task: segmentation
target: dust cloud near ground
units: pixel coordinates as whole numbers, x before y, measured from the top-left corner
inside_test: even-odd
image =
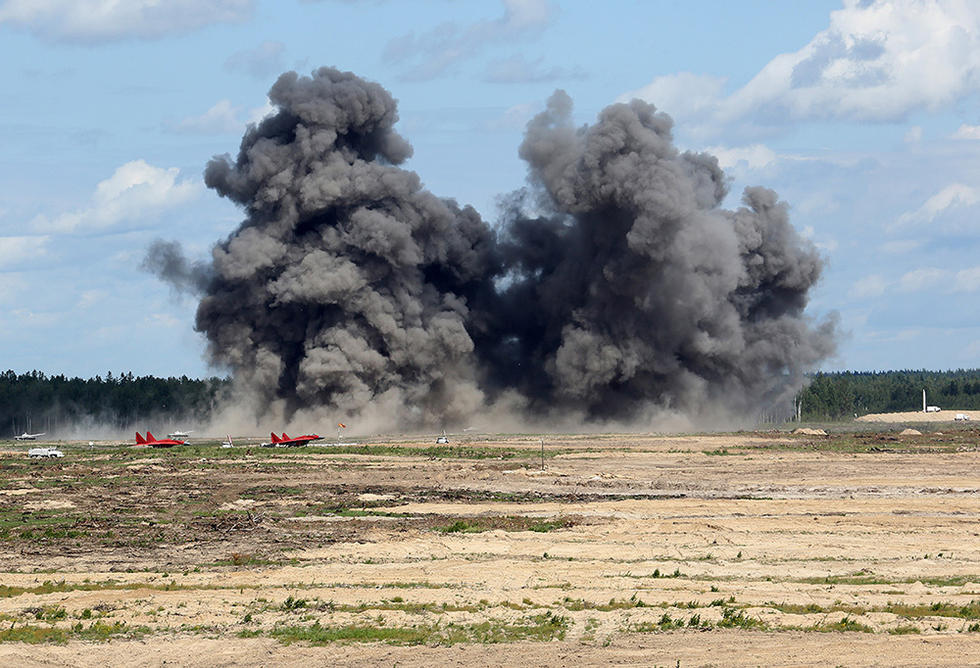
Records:
[[[166,450],[65,444],[63,460],[28,461],[25,449],[10,445],[0,457],[0,663],[8,665],[308,665],[312,664],[405,665],[609,665],[969,665],[980,655],[980,430],[951,424],[942,435],[905,436],[876,430],[815,435],[763,432],[709,435],[450,435],[450,444],[437,446],[432,438],[385,438],[338,446],[289,449],[219,448],[216,442]]]

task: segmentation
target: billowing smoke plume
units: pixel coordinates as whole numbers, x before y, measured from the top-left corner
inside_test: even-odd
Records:
[[[323,67],[308,78],[284,73],[269,92],[278,112],[247,131],[236,159],[215,157],[204,172],[207,185],[242,206],[247,219],[215,249],[208,276],[173,259],[155,270],[175,284],[202,287],[196,328],[207,336],[211,361],[229,368],[262,406],[357,415],[383,405],[393,423],[441,425],[466,420],[489,405],[507,405],[529,417],[636,421],[661,408],[698,416],[721,409],[748,415],[785,399],[801,385],[803,372],[834,351],[834,323],[814,327],[804,315],[808,292],[821,274],[820,256],[789,226],[786,207],[769,189],[749,188],[738,211],[722,210],[726,179],[713,156],[680,152],[672,145],[670,117],[639,101],[607,107],[594,126],[572,127],[570,98],[556,91],[545,110],[529,124],[519,155],[529,164],[529,187],[504,199],[505,217],[497,230],[484,223],[476,211],[424,191],[416,174],[396,166],[412,154],[409,144],[393,130],[397,106],[387,90],[350,74]]]

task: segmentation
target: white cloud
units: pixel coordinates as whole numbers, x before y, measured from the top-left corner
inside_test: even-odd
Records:
[[[266,102],[263,106],[245,110],[241,107],[235,106],[227,99],[221,100],[215,104],[202,115],[187,117],[176,123],[168,123],[167,128],[174,132],[185,134],[241,134],[248,123],[257,123],[276,110],[267,97]]]
[[[516,40],[535,35],[550,25],[556,15],[556,10],[548,0],[502,0],[505,7],[504,15],[497,19],[478,21],[465,26],[460,26],[451,22],[446,22],[423,34],[417,36],[414,32],[390,40],[384,49],[384,59],[389,63],[407,67],[404,78],[414,80],[428,80],[440,75],[457,63],[474,57],[490,46],[496,44],[511,44]]]
[[[50,237],[46,235],[39,236],[20,236],[0,237],[0,269],[19,264],[36,260],[46,255],[48,242]]]
[[[902,214],[891,227],[899,227],[919,223],[930,223],[943,214],[958,209],[970,207],[980,202],[980,191],[970,186],[960,183],[954,183],[947,186],[937,193],[926,200],[918,209]]]
[[[980,126],[974,126],[963,124],[952,134],[952,138],[963,140],[980,140]]]
[[[913,144],[921,142],[923,135],[923,130],[921,126],[911,126],[906,132],[904,136],[904,140],[906,143]]]
[[[858,280],[851,288],[850,293],[853,297],[862,298],[876,297],[882,295],[888,286],[887,280],[879,274],[867,276]]]
[[[677,114],[710,111],[707,127],[754,120],[763,125],[779,125],[795,120],[840,119],[884,121],[901,119],[916,109],[939,110],[980,90],[980,3],[958,0],[844,0],[844,8],[830,13],[829,26],[798,51],[777,55],[744,86],[727,97],[722,97],[718,79],[689,73],[660,77],[633,93],[669,112],[674,104]]]
[[[942,269],[934,268],[921,268],[909,272],[905,274],[899,279],[898,284],[899,289],[904,292],[918,292],[935,288],[939,288],[949,284],[950,276],[950,272]]]
[[[729,169],[744,163],[749,169],[759,170],[775,164],[779,158],[773,150],[762,144],[754,144],[749,146],[729,148],[719,146],[707,147],[705,151],[717,157],[720,165],[723,169]]]
[[[959,292],[975,292],[980,290],[980,266],[977,266],[958,271],[955,277],[954,289]]]
[[[971,293],[980,291],[980,265],[955,271],[931,267],[915,269],[902,275],[894,285],[900,292],[911,293],[929,291],[940,292],[945,294],[956,293]],[[861,298],[881,296],[892,286],[892,282],[877,273],[858,280],[848,293],[853,297]]]
[[[164,169],[153,166],[140,159],[129,162],[117,168],[111,177],[99,183],[87,207],[50,218],[40,214],[31,224],[36,230],[50,232],[72,232],[104,230],[126,221],[144,221],[165,211],[181,205],[195,197],[201,189],[197,182],[186,180],[178,181],[179,170],[175,168]]]
[[[700,75],[688,72],[682,72],[658,77],[645,86],[621,95],[617,101],[626,102],[635,98],[644,100],[676,118],[690,119],[717,110],[726,79],[707,75]]]
[[[835,238],[825,237],[818,239],[815,236],[815,229],[811,226],[807,225],[802,229],[801,234],[802,237],[811,241],[818,249],[829,252],[833,252],[839,247],[839,243]]]
[[[877,0],[873,1],[845,0],[844,8],[831,13],[829,28],[817,34],[811,42],[795,53],[779,55],[763,68],[749,83],[726,102],[728,114],[737,116],[765,107],[789,114],[792,118],[850,118],[866,120],[894,120],[915,109],[936,110],[980,88],[980,5],[960,0]]]
[[[273,113],[277,110],[267,97],[265,104],[262,106],[251,109],[246,115],[246,123],[257,123]]]
[[[188,32],[215,23],[235,23],[244,21],[252,15],[253,0],[165,0],[8,0],[0,6],[0,24],[5,23],[24,28],[36,35],[49,40],[89,44],[133,38],[158,38],[168,34]]]
[[[232,106],[231,102],[225,99],[218,102],[209,109],[203,115],[189,117],[172,126],[175,131],[183,133],[217,134],[226,133],[240,133],[243,129],[243,124],[237,117],[238,109]]]

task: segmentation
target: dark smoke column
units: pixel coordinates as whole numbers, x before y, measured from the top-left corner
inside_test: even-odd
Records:
[[[489,292],[494,269],[492,233],[475,211],[438,198],[422,188],[417,174],[395,166],[411,155],[411,146],[391,128],[397,119],[395,100],[381,86],[328,67],[303,78],[292,72],[280,76],[268,95],[279,111],[245,133],[237,159],[216,156],[205,169],[205,184],[244,207],[247,219],[213,251],[213,274],[197,313],[197,329],[207,335],[211,360],[233,370],[236,380],[254,395],[262,408],[278,404],[287,416],[299,409],[326,409],[358,414],[368,405],[385,412],[391,423],[437,424],[473,413],[484,399],[476,379],[474,345],[466,326],[472,304]]]
[[[822,262],[812,244],[800,239],[788,221],[786,206],[765,188],[746,189],[743,208],[733,212],[719,208],[727,193],[725,178],[713,156],[679,152],[672,143],[672,119],[641,100],[607,107],[594,125],[576,129],[570,122],[571,100],[560,90],[550,99],[547,110],[531,121],[519,153],[529,164],[530,189],[512,198],[509,222],[500,234],[500,248],[508,278],[496,319],[496,343],[479,351],[496,387],[518,387],[536,412],[574,413],[589,419],[641,419],[661,407],[694,417],[740,417],[747,421],[783,405],[789,414],[789,398],[804,382],[803,374],[835,350],[834,319],[815,327],[804,314],[809,292],[821,274]]]

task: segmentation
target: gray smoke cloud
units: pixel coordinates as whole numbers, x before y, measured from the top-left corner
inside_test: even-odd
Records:
[[[284,73],[268,93],[278,112],[246,131],[237,157],[214,157],[205,170],[206,185],[243,207],[246,220],[216,247],[206,270],[173,260],[149,267],[173,284],[202,293],[195,327],[207,337],[210,361],[228,368],[262,407],[281,406],[285,412],[321,410],[357,416],[377,405],[390,410],[391,425],[455,425],[492,406],[504,404],[526,416],[555,419],[636,421],[664,409],[694,416],[720,412],[751,415],[785,401],[804,383],[804,373],[835,350],[835,321],[814,324],[804,313],[808,294],[822,272],[820,255],[789,224],[787,207],[767,188],[747,188],[739,210],[722,210],[727,181],[714,156],[680,151],[672,143],[670,117],[641,100],[607,107],[593,126],[573,127],[570,98],[559,90],[529,126],[519,152],[530,168],[527,188],[500,199],[504,213],[500,226],[491,227],[471,208],[423,190],[417,174],[399,167],[412,149],[394,129],[397,104],[382,86],[327,67],[307,76]]]

